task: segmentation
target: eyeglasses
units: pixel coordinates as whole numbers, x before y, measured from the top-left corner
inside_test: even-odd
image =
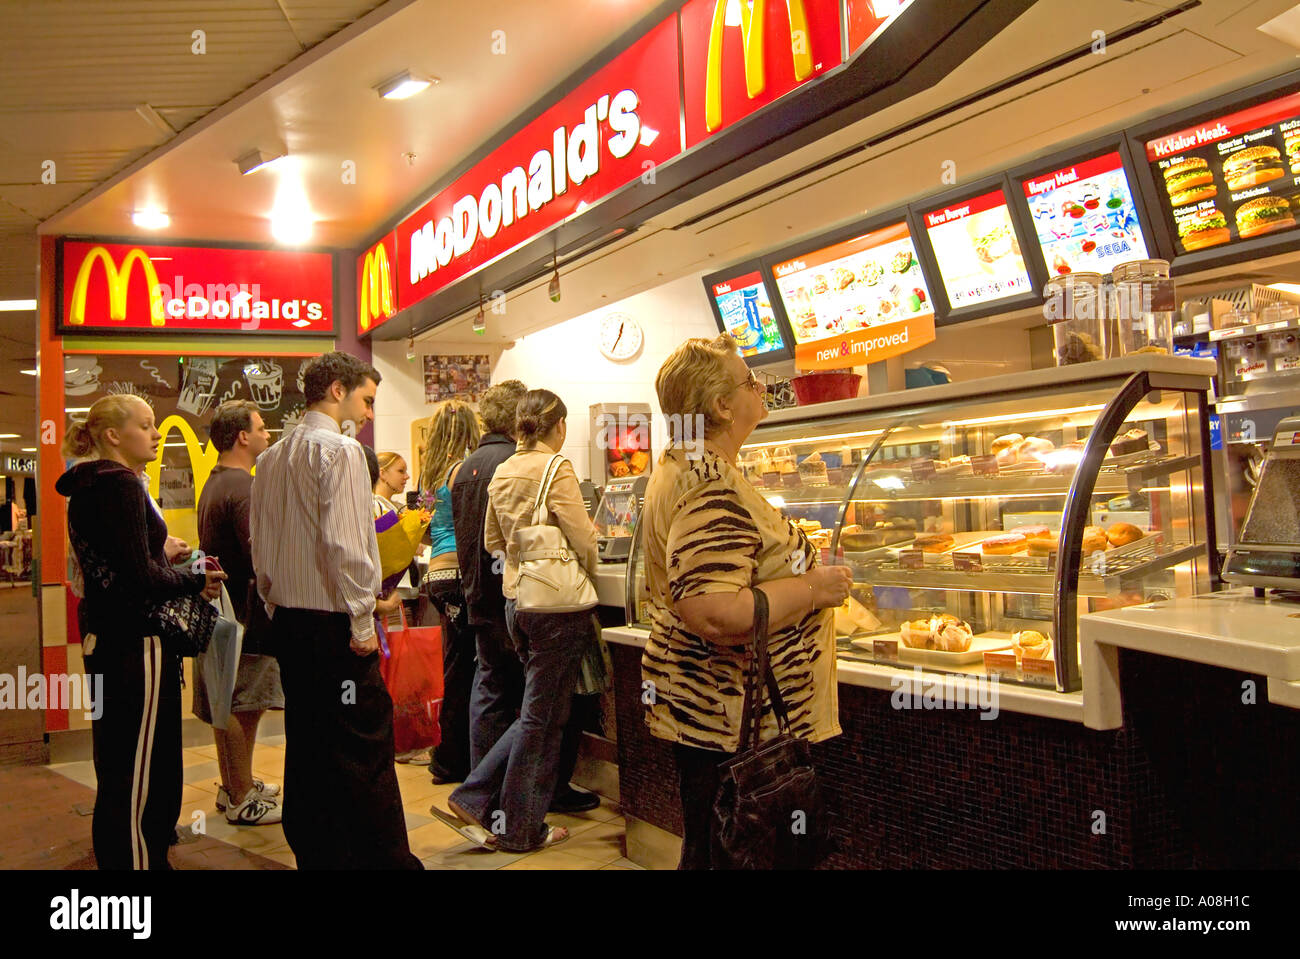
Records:
[[[751,369],[747,375],[746,379],[732,385],[728,391],[729,393],[743,386],[761,392],[765,391],[754,373]]]

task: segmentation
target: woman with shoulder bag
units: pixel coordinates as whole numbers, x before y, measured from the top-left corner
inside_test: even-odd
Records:
[[[143,484],[143,468],[157,457],[160,438],[149,403],[134,395],[112,395],[96,401],[85,420],[69,427],[63,446],[65,456],[87,459],[65,472],[56,483],[57,492],[68,498],[68,531],[83,580],[83,596],[77,607],[87,674],[93,676],[98,716],[92,726],[97,791],[92,828],[94,851],[100,869],[168,869],[167,850],[180,811],[182,786],[180,655],[164,645],[145,610],[149,606],[186,595],[216,598],[226,574],[172,566],[166,524]],[[184,544],[171,541],[178,554]]]
[[[741,750],[746,681],[751,681],[760,720],[759,740],[775,740],[782,732],[811,743],[839,734],[833,611],[848,595],[852,580],[848,567],[822,566],[804,534],[754,489],[736,465],[739,449],[766,414],[760,387],[729,336],[712,339],[689,339],[661,366],[655,382],[661,408],[675,432],[650,477],[641,526],[652,626],[642,660],[642,679],[655,693],[646,706],[650,734],[674,744],[684,828],[680,869],[707,869],[730,865],[714,834],[715,802],[728,769],[724,765]],[[757,631],[766,632],[770,667],[787,715],[781,718],[751,660]],[[809,835],[826,823],[809,823]]]
[[[525,687],[520,716],[449,799],[449,806],[462,823],[485,831],[483,845],[513,852],[531,851],[560,842],[569,835],[563,827],[547,827],[544,818],[554,795],[562,731],[570,710],[582,655],[591,641],[593,626],[590,608],[563,612],[525,611],[518,608],[521,576],[520,533],[526,541],[537,522],[557,528],[566,546],[546,553],[562,553],[591,580],[598,566],[597,534],[586,512],[573,465],[558,455],[567,435],[567,409],[558,396],[547,390],[530,390],[520,402],[516,419],[517,452],[498,467],[488,487],[489,503],[485,524],[485,548],[492,555],[505,555],[503,582],[508,630],[525,667]]]

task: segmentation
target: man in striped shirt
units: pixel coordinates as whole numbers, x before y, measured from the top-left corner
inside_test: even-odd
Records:
[[[379,373],[366,363],[344,352],[332,352],[310,360],[303,372],[303,389],[308,408],[299,425],[258,458],[251,495],[251,539],[259,593],[270,615],[285,697],[286,746],[283,827],[300,869],[379,868],[423,868],[409,848],[395,770],[392,702],[380,675],[373,615],[381,567],[371,509],[371,494],[363,448],[352,436],[372,418]]]

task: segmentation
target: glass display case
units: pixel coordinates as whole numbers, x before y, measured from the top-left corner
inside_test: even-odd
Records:
[[[822,560],[851,567],[855,584],[850,601],[836,611],[837,648],[843,660],[975,675],[996,674],[1001,681],[1073,691],[1080,689],[1077,621],[1079,614],[1205,592],[1219,579],[1210,489],[1207,397],[1214,371],[1213,361],[1148,354],[773,412],[753,433],[739,455],[745,474],[822,552]],[[648,624],[638,542],[628,565],[628,622]]]

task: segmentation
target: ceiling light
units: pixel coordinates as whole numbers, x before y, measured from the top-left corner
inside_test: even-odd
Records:
[[[1300,294],[1300,284],[1282,283],[1269,284],[1269,288],[1293,295]]]
[[[32,453],[37,452],[37,448],[31,447],[27,448],[21,448],[19,452]]]
[[[91,407],[79,407],[77,408],[66,408],[64,413],[88,413]]]
[[[0,433],[0,439],[13,439],[20,438],[20,434],[8,433]]]
[[[146,208],[148,209],[136,210],[132,215],[132,221],[134,225],[143,229],[163,229],[170,225],[170,218],[168,214],[155,208]]]
[[[475,334],[484,335],[486,328],[486,322],[483,297],[480,295],[479,307],[473,323],[472,329]]]
[[[0,312],[9,311],[28,311],[35,310],[38,302],[34,299],[27,299],[25,300],[0,300]]]
[[[285,158],[287,154],[283,152],[270,153],[259,149],[255,149],[241,156],[235,161],[241,173],[247,175],[264,168],[277,161]]]
[[[439,82],[438,78],[424,75],[409,70],[405,70],[400,73],[382,82],[375,88],[381,98],[393,100],[402,100],[413,96],[423,91],[433,84]]]
[[[136,106],[136,113],[144,120],[160,132],[167,136],[175,136],[176,130],[158,112],[154,107],[146,101]]]
[[[38,375],[38,370],[34,369],[26,369],[18,371],[24,375],[34,376]]]
[[[548,294],[550,299],[556,303],[560,302],[561,296],[560,276],[558,272],[558,260],[555,261],[554,268],[554,273],[548,285]]]
[[[310,216],[303,211],[281,211],[272,213],[271,228],[272,235],[277,242],[287,245],[302,245],[311,239],[313,227],[313,221]]]

